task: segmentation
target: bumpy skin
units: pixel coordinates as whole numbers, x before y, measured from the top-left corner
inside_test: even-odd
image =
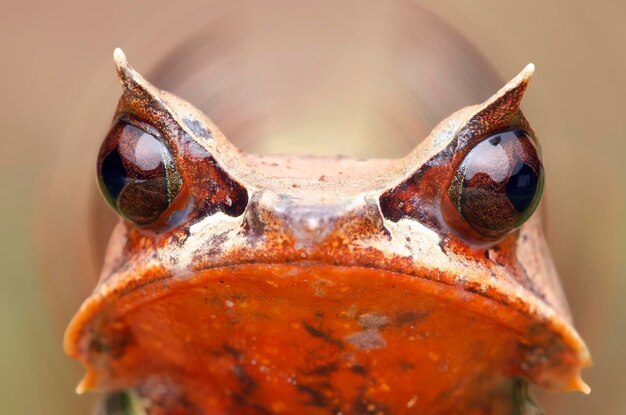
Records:
[[[586,390],[578,371],[590,363],[588,351],[574,329],[536,214],[515,232],[494,243],[467,238],[450,229],[442,213],[442,199],[462,158],[475,144],[493,132],[516,127],[533,134],[518,107],[533,68],[529,66],[485,103],[464,109],[447,118],[408,156],[399,160],[355,160],[346,158],[268,157],[240,154],[205,116],[183,100],[152,86],[130,67],[119,49],[114,56],[124,92],[117,113],[129,113],[157,128],[170,149],[185,184],[177,201],[159,224],[144,229],[122,220],[112,236],[99,284],[72,321],[65,336],[66,353],[84,363],[88,372],[78,389],[108,392],[133,388],[151,414],[488,414],[539,413],[525,396],[526,380],[556,390]]]

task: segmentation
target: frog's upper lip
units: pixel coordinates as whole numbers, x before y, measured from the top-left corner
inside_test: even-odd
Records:
[[[561,318],[547,305],[527,296],[520,296],[518,292],[505,292],[498,286],[483,287],[477,286],[470,280],[454,275],[424,272],[418,275],[388,270],[375,267],[348,266],[308,260],[299,260],[288,263],[273,263],[233,264],[226,266],[200,268],[184,275],[175,275],[158,268],[147,269],[140,274],[136,272],[132,278],[121,279],[100,286],[83,305],[69,326],[65,336],[65,350],[69,355],[84,360],[85,335],[90,332],[87,328],[103,319],[114,319],[144,304],[180,288],[202,284],[212,281],[226,282],[235,275],[247,270],[253,270],[255,275],[279,275],[282,279],[297,278],[311,269],[323,272],[332,268],[334,273],[349,275],[356,270],[367,273],[376,273],[377,277],[390,279],[407,284],[414,289],[434,295],[445,301],[452,302],[515,331],[528,342],[540,348],[553,348],[555,340],[569,357],[569,368],[560,370],[566,372],[555,375],[546,374],[533,380],[550,388],[565,389],[575,389],[588,392],[589,388],[580,378],[580,369],[591,364],[587,348],[569,322]],[[539,326],[547,329],[533,334]],[[352,283],[359,284],[359,280]]]

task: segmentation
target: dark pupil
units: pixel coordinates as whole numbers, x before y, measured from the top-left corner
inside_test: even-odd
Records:
[[[506,184],[506,191],[508,199],[518,212],[522,213],[531,205],[535,196],[537,188],[538,180],[536,172],[527,164],[518,160],[518,162],[513,169],[511,175]]]
[[[154,136],[141,129],[122,121],[114,127],[103,145],[100,156],[99,173],[100,184],[104,195],[111,206],[122,216],[140,225],[146,225],[156,221],[172,202],[178,193],[182,182],[171,155],[166,146]]]
[[[101,174],[103,182],[111,198],[117,199],[123,188],[126,182],[127,177],[127,173],[125,169],[117,147],[106,155],[103,161]]]

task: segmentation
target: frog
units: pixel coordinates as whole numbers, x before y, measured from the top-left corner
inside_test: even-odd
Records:
[[[97,178],[103,197],[120,217],[110,239],[99,282],[70,322],[63,341],[66,354],[82,363],[87,371],[77,390],[104,393],[102,413],[168,414],[298,414],[326,415],[373,414],[543,414],[529,388],[531,384],[558,391],[590,391],[579,375],[591,362],[589,351],[575,328],[543,231],[538,208],[545,178],[538,138],[519,107],[535,67],[531,63],[485,102],[462,108],[438,124],[407,156],[397,159],[359,159],[342,156],[255,155],[242,152],[225,137],[209,118],[183,99],[153,86],[129,65],[123,51],[115,49],[114,60],[122,91],[111,127],[102,144],[97,161]]]

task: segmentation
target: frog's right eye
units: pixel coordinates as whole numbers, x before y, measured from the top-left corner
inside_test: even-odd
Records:
[[[147,226],[156,222],[170,207],[180,192],[182,185],[182,179],[171,153],[160,137],[158,133],[139,123],[120,118],[112,127],[100,150],[97,169],[99,186],[106,200],[118,214],[140,226]]]
[[[456,216],[444,201],[444,216],[448,222],[467,238],[474,239],[466,232],[471,229],[479,234],[482,239],[495,240],[518,228],[530,217],[537,207],[542,193],[544,174],[537,150],[527,133],[521,130],[508,130],[485,138],[473,148],[469,152],[461,162],[449,187],[446,195],[457,214]]]

